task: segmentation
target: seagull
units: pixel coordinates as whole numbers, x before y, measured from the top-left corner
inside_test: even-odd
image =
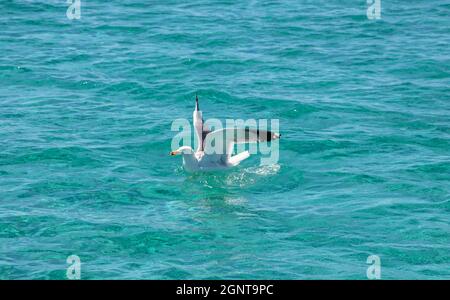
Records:
[[[225,128],[211,131],[206,128],[203,123],[202,113],[199,108],[198,97],[196,94],[195,108],[193,114],[193,121],[196,140],[198,145],[196,150],[189,146],[180,146],[177,150],[170,152],[170,156],[182,155],[184,169],[189,172],[197,172],[227,169],[237,166],[244,160],[251,156],[249,152],[245,151],[235,155],[232,155],[235,144],[267,142],[281,138],[280,134],[269,131],[247,128]],[[212,140],[224,150],[218,152],[207,142]]]

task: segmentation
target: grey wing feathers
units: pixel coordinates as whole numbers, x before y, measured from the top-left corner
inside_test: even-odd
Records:
[[[263,130],[255,129],[245,128],[243,133],[238,130],[237,135],[239,138],[239,134],[243,134],[244,138],[243,141],[240,141],[236,140],[235,142],[240,143],[238,142],[267,142],[272,140],[273,136],[274,136],[272,132]]]
[[[229,142],[240,143],[268,142],[275,138],[277,138],[276,134],[275,134],[270,131],[256,129],[246,128],[225,128],[217,130],[214,131],[204,130],[202,135],[203,141],[205,140],[208,135],[212,138],[213,137],[221,137]]]
[[[204,142],[205,139],[208,134],[212,132],[213,131],[203,128],[202,135],[202,141]]]

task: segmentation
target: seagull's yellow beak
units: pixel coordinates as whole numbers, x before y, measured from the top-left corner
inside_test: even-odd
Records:
[[[179,151],[171,151],[170,154],[170,156],[174,156],[180,153]]]

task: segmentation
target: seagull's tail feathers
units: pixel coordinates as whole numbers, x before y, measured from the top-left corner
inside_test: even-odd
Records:
[[[233,166],[235,166],[239,164],[241,162],[246,159],[250,156],[250,153],[247,151],[245,151],[233,156],[232,156],[228,159],[228,163]]]

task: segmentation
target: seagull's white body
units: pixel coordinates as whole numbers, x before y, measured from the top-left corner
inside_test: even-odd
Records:
[[[176,151],[181,151],[182,156],[183,160],[183,166],[186,170],[190,172],[203,171],[207,171],[223,169],[229,168],[238,165],[242,161],[250,156],[249,152],[247,151],[241,153],[228,158],[226,154],[221,155],[219,154],[206,154],[203,152],[194,152],[192,148],[188,146],[183,146]]]
[[[239,165],[244,160],[250,156],[249,152],[245,151],[233,156],[233,149],[235,144],[265,142],[280,138],[279,134],[268,131],[244,128],[227,128],[218,130],[211,132],[204,129],[202,115],[198,105],[198,98],[196,98],[196,105],[193,114],[193,121],[196,138],[198,143],[198,147],[195,151],[189,146],[183,146],[176,150],[171,152],[171,155],[181,154],[183,158],[183,165],[186,171],[192,172],[201,171],[210,171],[214,170],[225,169]],[[218,147],[214,147],[207,141],[214,141]]]

